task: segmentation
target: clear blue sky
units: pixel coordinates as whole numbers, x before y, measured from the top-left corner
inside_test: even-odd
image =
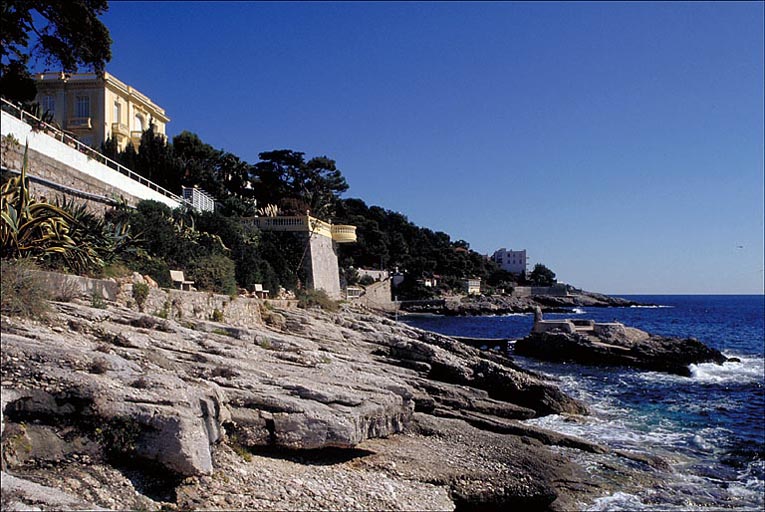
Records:
[[[113,59],[106,69],[163,105],[172,120],[167,132],[194,131],[206,142],[255,163],[259,152],[284,147],[335,159],[351,186],[347,195],[406,214],[413,222],[470,242],[473,249],[488,254],[501,247],[527,249],[531,264],[542,261],[562,280],[584,288],[611,293],[763,293],[764,85],[763,2],[425,3],[379,3],[113,2],[103,19],[113,37]]]

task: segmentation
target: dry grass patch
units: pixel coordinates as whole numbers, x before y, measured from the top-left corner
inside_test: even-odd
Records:
[[[36,272],[38,266],[30,259],[20,259],[18,260],[1,260],[0,265],[0,310],[5,314],[31,318],[45,318],[50,310],[49,302],[51,295],[42,276]]]

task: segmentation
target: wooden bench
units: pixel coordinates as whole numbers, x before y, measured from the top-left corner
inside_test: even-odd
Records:
[[[195,281],[190,281],[186,280],[182,271],[178,270],[170,270],[170,276],[173,283],[178,283],[180,289],[183,290],[185,285],[188,290],[194,290],[193,286]]]
[[[254,287],[254,291],[255,295],[259,298],[264,299],[268,298],[268,296],[269,290],[264,290],[262,284],[255,284]]]

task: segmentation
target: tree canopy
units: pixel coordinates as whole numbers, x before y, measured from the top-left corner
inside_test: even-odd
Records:
[[[348,189],[348,184],[333,160],[325,156],[318,156],[306,161],[304,153],[286,149],[259,153],[260,161],[255,164],[251,164],[230,153],[204,143],[196,134],[186,131],[175,136],[170,145],[156,132],[153,123],[143,134],[137,150],[129,144],[123,152],[117,151],[116,143],[109,138],[100,148],[104,153],[142,176],[175,193],[181,193],[181,186],[198,186],[212,195],[223,207],[223,212],[244,216],[255,215],[255,202],[262,207],[271,204],[278,206],[283,215],[304,215],[308,209],[313,216],[329,221],[333,219],[340,195]]]
[[[96,71],[102,71],[111,58],[111,40],[108,29],[97,17],[108,9],[107,0],[3,0],[0,15],[0,94],[11,100],[22,101],[32,101],[36,94],[36,87],[28,68],[42,58],[46,67],[59,66],[62,71],[72,73],[83,67],[90,66]]]
[[[529,275],[528,280],[533,284],[540,286],[550,286],[556,283],[556,274],[549,268],[542,264],[537,264]]]
[[[279,206],[285,214],[302,215],[309,209],[313,216],[328,220],[333,218],[339,196],[348,189],[348,184],[336,166],[336,162],[326,156],[314,157],[306,162],[304,153],[285,149],[259,153],[260,161],[252,167],[256,180],[256,196],[260,205],[274,204]]]
[[[426,290],[416,285],[421,277],[439,275],[442,289],[461,290],[463,278],[480,277],[490,286],[508,288],[514,277],[501,270],[496,263],[469,248],[469,244],[463,240],[452,241],[448,234],[417,226],[401,213],[390,211],[378,206],[368,206],[360,199],[351,198],[338,201],[335,222],[357,226],[357,243],[340,246],[340,263],[342,267],[360,267],[393,269],[397,267],[406,273],[405,287],[398,292],[401,297],[420,298]]]

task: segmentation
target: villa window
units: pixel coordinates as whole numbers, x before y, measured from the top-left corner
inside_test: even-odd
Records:
[[[144,132],[143,122],[143,118],[140,114],[136,114],[134,118],[134,131]]]
[[[48,112],[52,115],[55,115],[55,98],[49,95],[45,95],[42,99],[42,109],[44,113]]]
[[[117,101],[115,101],[114,105],[113,118],[113,122],[118,123],[122,122],[121,121],[121,104]]]
[[[90,97],[85,95],[78,95],[76,98],[76,102],[75,107],[76,117],[81,118],[85,118],[90,117]]]

